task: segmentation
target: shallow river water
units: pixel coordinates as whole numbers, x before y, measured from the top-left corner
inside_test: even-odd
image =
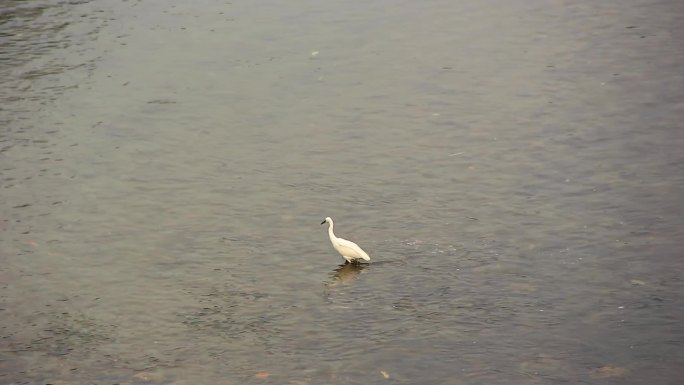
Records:
[[[505,0],[350,1],[6,0],[0,3],[0,384],[33,384],[680,384],[684,375],[684,39],[684,7],[680,1],[629,0],[624,2]],[[369,265],[342,266],[320,221],[333,216],[337,235],[358,242],[373,258]]]

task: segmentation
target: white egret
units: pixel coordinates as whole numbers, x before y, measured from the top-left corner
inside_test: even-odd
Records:
[[[346,261],[351,263],[358,262],[362,259],[366,261],[370,261],[370,258],[367,253],[363,250],[355,243],[348,240],[336,237],[333,231],[334,224],[332,218],[326,217],[322,224],[328,223],[329,227],[328,231],[331,242],[333,246],[342,256]]]

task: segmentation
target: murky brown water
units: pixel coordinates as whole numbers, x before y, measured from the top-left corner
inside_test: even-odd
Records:
[[[5,0],[0,5],[0,383],[195,384],[676,384],[684,374],[684,208],[684,26],[680,1],[397,1],[91,1]],[[320,222],[326,215],[335,218],[337,234],[359,242],[373,258],[372,265],[342,267]]]

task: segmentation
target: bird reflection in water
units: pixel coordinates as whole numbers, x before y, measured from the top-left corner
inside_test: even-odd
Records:
[[[329,272],[330,279],[326,282],[326,286],[334,286],[340,284],[348,284],[354,281],[362,271],[370,266],[366,264],[360,264],[349,263],[341,265],[330,273]]]

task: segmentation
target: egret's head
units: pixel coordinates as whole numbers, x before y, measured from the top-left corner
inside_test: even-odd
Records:
[[[332,220],[330,217],[326,217],[321,223],[321,225],[327,223],[331,223],[332,221]]]

